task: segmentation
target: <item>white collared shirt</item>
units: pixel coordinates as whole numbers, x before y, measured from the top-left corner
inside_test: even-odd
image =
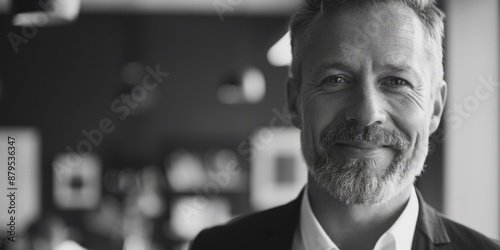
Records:
[[[403,212],[394,223],[378,240],[373,250],[410,250],[412,246],[413,238],[416,226],[419,209],[418,198],[417,200],[415,189],[412,187],[410,198]],[[299,224],[295,233],[292,250],[340,250],[326,233],[316,218],[311,208],[306,187],[301,204]]]

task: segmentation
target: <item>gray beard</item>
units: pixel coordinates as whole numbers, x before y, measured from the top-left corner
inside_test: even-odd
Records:
[[[304,139],[301,135],[302,147],[302,152],[308,166],[308,171],[320,188],[327,192],[337,200],[347,205],[379,205],[384,204],[399,194],[415,182],[416,177],[420,175],[423,170],[426,156],[428,151],[427,142],[423,145],[415,145],[415,149],[411,152],[407,149],[398,151],[393,161],[387,168],[383,174],[378,174],[374,171],[376,163],[373,159],[349,157],[343,162],[336,161],[330,157],[331,153],[327,149],[323,155],[308,155],[305,149]]]

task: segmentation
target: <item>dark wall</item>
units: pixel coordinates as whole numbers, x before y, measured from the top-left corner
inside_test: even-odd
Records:
[[[0,28],[1,39],[0,76],[3,81],[0,103],[0,126],[34,126],[40,129],[43,138],[44,208],[51,209],[51,163],[55,154],[66,151],[66,145],[75,149],[78,143],[85,138],[80,131],[98,128],[101,119],[109,118],[116,127],[115,131],[104,136],[103,143],[92,149],[103,157],[104,167],[122,167],[126,165],[158,163],[166,156],[165,148],[199,143],[208,145],[212,142],[236,144],[244,140],[255,127],[268,125],[274,108],[282,110],[284,103],[284,80],[288,69],[272,67],[267,61],[266,52],[286,30],[286,18],[243,17],[230,17],[221,22],[217,16],[200,16],[82,15],[75,23],[68,26],[41,28],[28,42],[17,45],[20,51],[16,54],[7,36],[10,32],[23,37],[23,29],[10,26],[7,16],[3,16]],[[170,73],[155,91],[156,101],[146,112],[119,120],[120,113],[113,112],[110,107],[111,103],[129,90],[120,78],[122,66],[133,60],[154,68],[158,64],[161,69]],[[267,90],[264,100],[258,104],[224,105],[217,100],[216,88],[227,76],[249,66],[255,66],[261,69],[266,78]]]

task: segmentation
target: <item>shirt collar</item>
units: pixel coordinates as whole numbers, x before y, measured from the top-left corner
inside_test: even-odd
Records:
[[[419,210],[419,204],[414,187],[412,186],[410,198],[404,210],[395,222],[382,236],[378,241],[375,248],[376,250],[379,244],[385,237],[392,236],[395,242],[396,250],[402,250],[411,249],[418,216]]]
[[[300,229],[304,245],[307,250],[311,249],[316,250],[316,249],[327,250],[339,250],[339,249],[326,233],[316,218],[313,212],[309,202],[307,186],[306,186],[303,197],[301,205],[300,218]]]
[[[398,250],[407,250],[411,249],[419,210],[419,206],[418,201],[414,187],[412,186],[410,198],[404,210],[395,222],[381,237],[376,244],[374,250],[384,250],[386,245],[395,245],[396,248],[391,248]],[[300,217],[300,231],[305,249],[320,250],[340,250],[337,246],[326,233],[315,216],[310,205],[306,186],[301,204]]]

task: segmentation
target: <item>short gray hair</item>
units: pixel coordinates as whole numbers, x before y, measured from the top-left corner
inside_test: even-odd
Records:
[[[292,16],[289,24],[290,30],[292,53],[292,62],[290,68],[290,76],[296,77],[300,77],[301,63],[310,39],[311,27],[316,21],[319,15],[327,8],[334,8],[342,6],[363,6],[370,5],[385,4],[393,2],[397,3],[401,3],[415,11],[424,26],[427,37],[426,38],[430,50],[429,54],[439,61],[439,65],[437,69],[433,69],[438,79],[442,79],[444,75],[443,64],[442,65],[444,50],[443,51],[444,29],[444,24],[445,14],[436,6],[436,0],[306,0],[305,4]]]

